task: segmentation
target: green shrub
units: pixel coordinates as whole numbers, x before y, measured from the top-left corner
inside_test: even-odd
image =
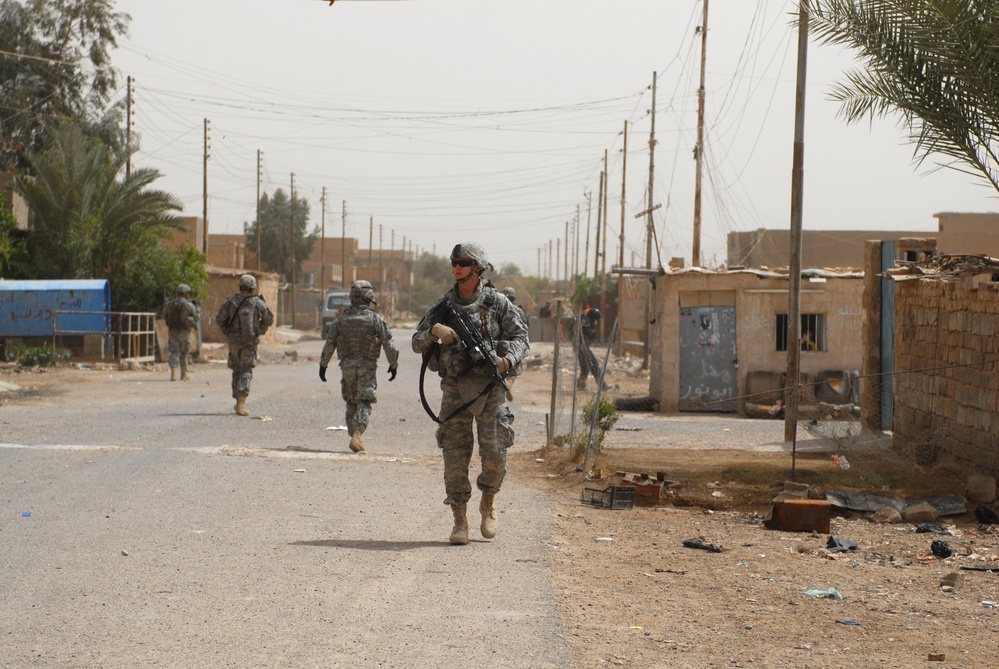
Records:
[[[20,344],[17,348],[12,351],[8,351],[7,356],[8,361],[16,361],[19,365],[29,367],[40,366],[44,367],[55,366],[57,362],[64,362],[69,360],[72,352],[68,349],[55,349],[51,346],[38,346],[30,347]]]
[[[600,397],[599,410],[595,406],[596,395],[582,410],[582,425],[571,448],[571,456],[574,461],[581,462],[586,455],[587,442],[589,438],[590,426],[593,421],[595,411],[597,411],[596,422],[594,434],[594,442],[590,449],[593,456],[600,454],[607,431],[608,433],[620,418],[620,414],[612,402],[608,401],[605,396]],[[563,435],[562,439],[563,443],[570,443],[569,435]]]

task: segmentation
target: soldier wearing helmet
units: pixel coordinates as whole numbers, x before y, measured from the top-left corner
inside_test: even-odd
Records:
[[[216,313],[215,322],[227,338],[229,351],[227,363],[232,372],[232,397],[236,399],[235,412],[244,417],[250,414],[245,405],[250,389],[254,368],[256,364],[259,339],[274,322],[273,314],[262,297],[253,293],[257,287],[256,277],[249,274],[243,274],[238,281],[239,293],[228,298]]]
[[[191,345],[190,338],[192,329],[196,327],[200,315],[200,311],[196,304],[191,301],[191,287],[183,283],[178,285],[175,297],[167,301],[164,307],[163,314],[168,330],[168,358],[171,375],[170,381],[176,381],[180,369],[180,380],[185,381],[190,379],[188,367]]]
[[[515,288],[511,287],[505,287],[501,291],[517,309],[521,315],[526,326],[529,326],[529,317],[525,308],[517,302],[517,294]]]
[[[472,242],[462,242],[453,248],[450,257],[454,286],[428,310],[420,322],[412,340],[413,351],[436,359],[443,393],[436,437],[443,456],[446,497],[444,503],[452,508],[454,525],[449,538],[450,544],[463,545],[469,542],[467,504],[473,494],[468,470],[477,433],[481,467],[475,484],[480,492],[481,535],[489,540],[496,536],[497,522],[494,500],[502,485],[507,468],[506,451],[514,442],[513,415],[505,404],[506,396],[504,389],[470,359],[467,349],[462,346],[454,329],[439,320],[440,306],[445,303],[456,311],[464,311],[478,327],[482,338],[492,349],[490,353],[501,375],[516,369],[529,352],[528,330],[515,306],[481,276],[492,269],[482,245]]]
[[[358,280],[353,283],[348,294],[352,304],[329,327],[320,362],[319,375],[322,382],[326,382],[326,371],[334,352],[338,354],[341,377],[341,392],[346,405],[346,423],[350,437],[349,448],[356,453],[364,452],[365,448],[362,436],[370,421],[372,404],[376,402],[377,378],[377,362],[383,349],[388,362],[389,382],[393,381],[397,374],[399,351],[392,339],[392,334],[386,322],[368,305],[375,304],[373,287],[368,281]]]

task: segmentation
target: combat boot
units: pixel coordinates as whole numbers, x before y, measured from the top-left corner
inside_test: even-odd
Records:
[[[497,516],[494,506],[494,501],[495,495],[490,493],[483,493],[480,503],[481,523],[480,529],[483,537],[487,539],[493,539],[496,535]]]
[[[465,545],[469,543],[468,529],[468,525],[466,516],[467,504],[464,503],[460,504],[451,504],[454,517],[454,526],[449,538],[449,542],[454,545]]]
[[[174,366],[170,368],[171,374],[170,382],[175,382],[177,379],[177,370]]]
[[[235,409],[235,413],[241,416],[249,416],[249,411],[245,408],[246,396],[241,396],[237,398]]]
[[[349,447],[351,451],[356,452],[354,453],[364,452],[365,450],[362,437],[360,433],[356,433],[351,436]]]
[[[186,381],[190,380],[190,377],[187,369],[182,367],[181,372],[180,381]]]

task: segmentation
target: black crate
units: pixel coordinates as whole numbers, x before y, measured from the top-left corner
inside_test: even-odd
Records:
[[[614,485],[602,490],[587,488],[583,488],[581,499],[582,504],[611,509],[633,509],[636,491],[636,486],[626,486]]]

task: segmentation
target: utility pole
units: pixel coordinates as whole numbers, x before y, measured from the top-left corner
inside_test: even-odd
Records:
[[[654,71],[652,85],[651,124],[649,143],[649,181],[647,190],[646,257],[646,270],[652,270],[652,243],[654,231],[653,213],[654,209],[654,158],[656,142],[655,135],[657,73]],[[645,307],[645,315],[643,329],[643,362],[642,369],[649,369],[650,347],[649,339],[651,334],[650,323],[652,315],[652,286],[651,282],[647,285]]]
[[[603,169],[600,174],[599,188],[597,202],[597,218],[594,239],[594,246],[595,250],[594,257],[594,273],[593,278],[596,279],[599,274],[599,261],[601,254],[600,237],[603,220],[603,200],[606,183],[606,173]]]
[[[341,245],[341,288],[346,288],[347,273],[346,268],[346,201],[342,199],[342,222]]]
[[[126,149],[127,153],[126,166],[126,180],[130,178],[131,174],[132,140],[132,106],[133,102],[132,85],[133,80],[131,76],[127,76],[126,113]]]
[[[584,266],[583,273],[584,277],[588,276],[588,264],[589,246],[591,222],[592,196],[591,191],[585,191],[584,194],[587,199],[587,224],[584,248]]]
[[[798,20],[798,45],[792,178],[791,191],[789,291],[789,301],[787,325],[787,356],[785,402],[785,441],[793,441],[792,456],[792,480],[794,480],[796,452],[796,432],[799,406],[801,329],[800,307],[803,195],[803,185],[804,131],[809,9],[808,0],[800,0]]]
[[[260,207],[261,195],[262,165],[262,151],[258,149],[257,154],[256,196],[256,241],[257,267],[258,273],[262,267],[261,253],[262,251],[261,238],[261,211]]]
[[[383,253],[383,224],[379,224],[379,264],[378,287],[379,292],[384,292],[384,288],[383,284],[384,276]]]
[[[325,258],[326,218],[326,187],[322,187],[321,200],[322,211],[321,222],[321,274],[322,276],[320,284],[322,298],[325,299],[326,289],[326,262]]]
[[[705,100],[706,45],[708,28],[708,0],[703,0],[703,15],[701,29],[701,48],[700,81],[698,92],[698,108],[697,139],[694,151],[696,168],[692,255],[692,267],[701,267],[700,253],[702,182],[703,154],[704,150]]]
[[[206,117],[204,120],[203,143],[203,251],[208,263],[208,236],[209,232],[208,209],[208,162],[210,157],[209,130],[209,121]]]
[[[290,218],[290,225],[291,243],[290,248],[291,270],[290,274],[291,280],[291,327],[295,330],[296,322],[296,284],[295,251],[295,229],[294,214],[295,198],[294,173],[291,173]]]
[[[368,253],[367,266],[369,278],[373,275],[372,268],[373,263],[372,260],[373,238],[373,216],[369,216],[369,248]]]
[[[624,268],[625,234],[626,194],[626,174],[627,156],[628,122],[624,121],[623,132],[622,167],[621,206],[621,222],[619,238],[619,257],[618,268]],[[623,344],[624,338],[622,330],[623,324],[624,294],[624,285],[625,275],[620,274],[618,278],[618,335],[616,345],[616,354],[620,357],[623,353]]]
[[[601,258],[600,283],[600,309],[602,314],[606,312],[606,273],[607,249],[607,231],[609,214],[607,202],[609,187],[608,156],[608,152],[605,148],[604,157],[604,171],[603,208],[604,213],[601,246],[602,251]],[[605,341],[605,327],[606,319],[601,318],[599,322],[600,334],[601,341]]]

